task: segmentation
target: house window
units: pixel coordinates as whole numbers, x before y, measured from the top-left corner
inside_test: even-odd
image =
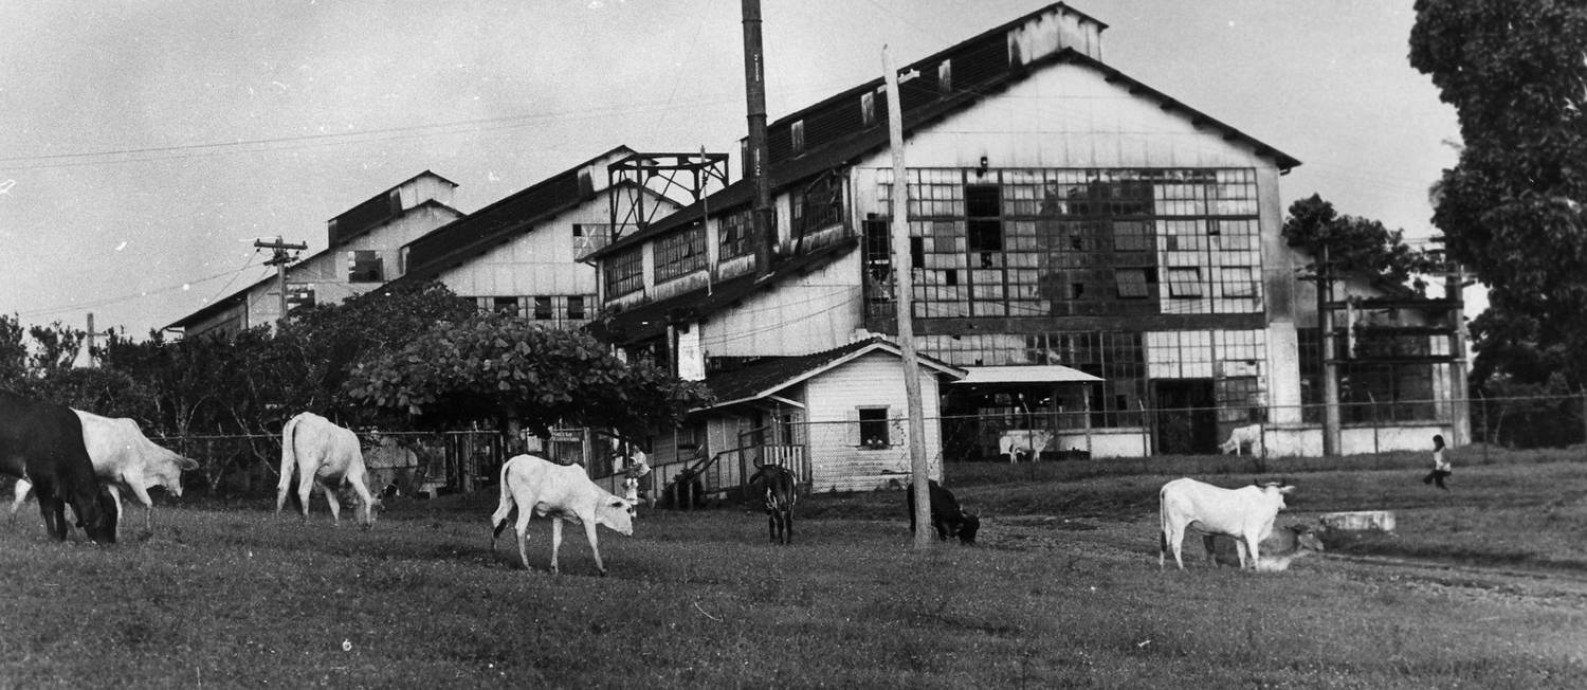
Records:
[[[381,259],[377,252],[370,250],[357,250],[348,252],[348,283],[377,283],[384,282]]]
[[[950,93],[952,89],[952,65],[951,60],[945,60],[938,65],[938,87],[940,92],[944,94]]]
[[[498,313],[513,314],[517,314],[519,309],[517,297],[494,297],[490,299],[490,310]]]
[[[287,302],[289,311],[302,307],[313,307],[316,303],[315,285],[310,284],[293,284],[288,287]]]
[[[655,279],[657,283],[677,278],[706,266],[705,234],[703,226],[696,226],[656,240],[655,249]]]
[[[585,305],[585,297],[582,295],[571,295],[567,297],[567,318],[570,320],[581,320],[586,318]]]
[[[1114,236],[1114,250],[1119,252],[1128,251],[1149,251],[1153,249],[1148,223],[1136,221],[1125,221],[1119,220],[1111,224]]]
[[[861,95],[860,100],[860,104],[863,126],[870,127],[876,123],[875,92],[868,92]]]
[[[837,224],[841,221],[841,184],[839,179],[833,176],[823,176],[803,189],[795,191],[791,196],[792,229],[794,237],[800,237],[812,232]]]
[[[608,296],[615,297],[638,291],[643,287],[643,259],[642,248],[636,247],[628,251],[613,255],[603,263]]]
[[[718,222],[719,262],[751,253],[751,241],[750,234],[752,227],[751,209],[745,208],[721,217]]]
[[[1257,296],[1255,282],[1252,278],[1253,273],[1250,267],[1222,267],[1221,272],[1221,280],[1220,285],[1223,297],[1232,298],[1248,298]]]
[[[1150,293],[1147,269],[1141,268],[1122,268],[1116,270],[1115,274],[1119,297],[1137,299],[1150,297]]]
[[[1003,230],[1001,216],[1001,187],[997,185],[967,185],[965,192],[965,201],[968,220],[968,242],[970,251],[1001,251],[1003,247]]]
[[[859,417],[859,426],[861,446],[865,448],[874,449],[887,448],[891,446],[888,417],[888,407],[863,407],[858,409]]]
[[[581,260],[589,254],[606,246],[610,241],[612,225],[608,224],[589,224],[573,224],[571,241],[574,253],[575,260]]]
[[[803,153],[805,146],[805,127],[802,119],[791,124],[790,129],[792,151],[795,155]]]
[[[1203,293],[1200,278],[1200,268],[1168,268],[1169,293],[1171,297],[1181,298],[1194,297],[1201,297]]]
[[[536,320],[549,320],[553,318],[553,313],[552,298],[548,296],[537,296],[533,298],[533,318]]]

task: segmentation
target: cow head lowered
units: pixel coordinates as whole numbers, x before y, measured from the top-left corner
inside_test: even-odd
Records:
[[[518,455],[505,462],[501,470],[500,503],[492,518],[492,549],[511,516],[516,513],[515,529],[521,562],[528,569],[526,530],[532,515],[548,516],[552,521],[552,547],[550,570],[559,573],[558,555],[562,539],[563,521],[582,526],[599,573],[605,576],[606,570],[598,547],[597,526],[604,526],[626,536],[633,534],[634,504],[603,489],[590,480],[582,467],[559,465],[543,458],[529,455]]]
[[[963,509],[952,492],[941,486],[934,480],[928,480],[928,488],[930,503],[930,517],[932,525],[941,540],[957,537],[963,544],[974,544],[980,525],[979,517],[975,514]],[[913,490],[908,490],[905,495],[909,513],[911,533],[916,530],[915,505]]]

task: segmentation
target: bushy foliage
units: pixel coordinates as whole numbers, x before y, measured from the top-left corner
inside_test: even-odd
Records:
[[[378,352],[354,366],[346,390],[355,399],[388,409],[401,410],[434,424],[457,419],[518,419],[542,435],[557,421],[632,428],[648,422],[660,423],[678,420],[688,409],[708,402],[702,386],[676,380],[650,363],[627,364],[610,354],[607,347],[586,333],[546,328],[513,314],[476,314],[465,320],[430,330],[395,351]]]
[[[1559,347],[1569,354],[1560,363],[1568,387],[1578,391],[1587,381],[1587,219],[1583,218],[1587,181],[1587,67],[1582,48],[1587,42],[1587,6],[1579,2],[1514,2],[1510,0],[1418,0],[1409,56],[1412,66],[1431,77],[1443,100],[1456,108],[1463,142],[1458,165],[1445,171],[1435,190],[1434,223],[1445,233],[1450,257],[1469,267],[1489,289],[1490,309],[1511,318],[1535,318],[1532,341],[1541,352]],[[1478,338],[1478,350],[1490,345]],[[1518,360],[1518,370],[1531,364]]]
[[[1331,203],[1314,194],[1291,204],[1281,234],[1291,247],[1299,248],[1319,261],[1326,246],[1331,269],[1336,273],[1357,273],[1382,278],[1396,285],[1405,285],[1417,275],[1432,269],[1433,262],[1426,253],[1412,249],[1405,243],[1403,230],[1390,230],[1379,221],[1339,214]]]

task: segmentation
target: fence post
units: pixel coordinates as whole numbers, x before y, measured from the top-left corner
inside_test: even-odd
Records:
[[[1582,412],[1584,436],[1584,453],[1587,453],[1587,387],[1583,387],[1581,400],[1582,404]],[[1587,460],[1587,455],[1584,455],[1584,460]]]

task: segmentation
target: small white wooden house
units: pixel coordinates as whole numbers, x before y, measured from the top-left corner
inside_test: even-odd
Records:
[[[779,464],[792,469],[814,491],[860,491],[907,486],[910,478],[911,463],[902,354],[895,343],[877,335],[824,351],[802,356],[761,358],[732,370],[712,373],[704,381],[716,397],[714,405],[692,412],[689,421],[672,434],[655,440],[653,460],[663,471],[658,487],[673,479],[681,467],[673,462],[684,458],[690,467],[700,467],[707,492],[739,486],[759,463]],[[918,357],[924,418],[933,422],[938,418],[939,382],[962,378],[964,371],[929,357]],[[940,479],[943,446],[939,424],[924,424],[924,446],[931,477]]]

